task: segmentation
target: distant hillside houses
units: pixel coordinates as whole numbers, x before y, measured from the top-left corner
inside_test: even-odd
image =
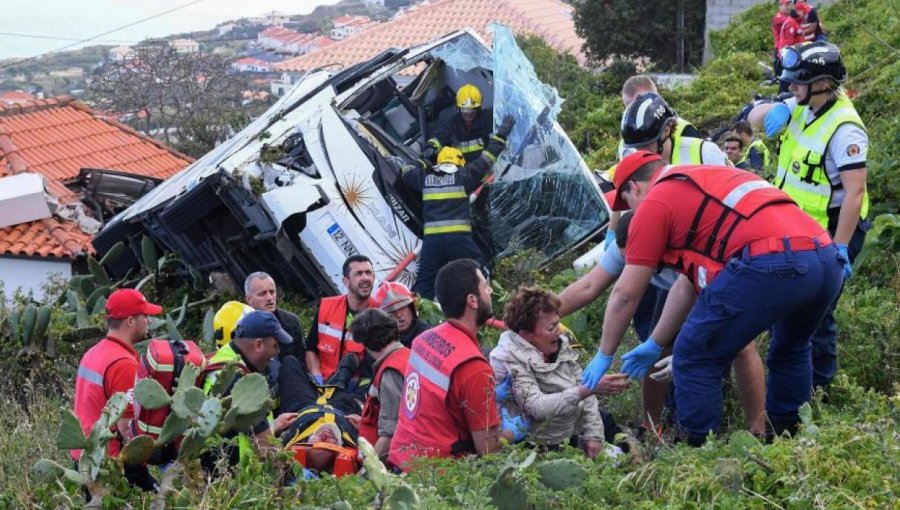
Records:
[[[301,33],[288,29],[280,27],[270,27],[258,34],[257,39],[258,44],[265,49],[279,53],[293,55],[302,55],[317,51],[334,43],[335,41],[328,37],[316,34]]]
[[[378,23],[372,21],[369,17],[359,15],[355,16],[345,15],[337,18],[333,19],[333,27],[330,34],[332,39],[337,40],[342,40],[362,32],[366,29]]]
[[[253,57],[244,57],[232,63],[231,68],[236,71],[242,73],[269,73],[272,69],[272,64],[264,60]]]

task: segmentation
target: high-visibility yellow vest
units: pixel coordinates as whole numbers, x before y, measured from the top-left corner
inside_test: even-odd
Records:
[[[770,153],[767,146],[759,139],[754,139],[747,147],[744,152],[741,160],[737,164],[738,166],[748,161],[750,150],[755,148],[762,154],[763,160],[763,169],[768,168],[771,162]]]
[[[702,148],[703,140],[698,138],[684,137],[676,137],[673,144],[671,156],[671,165],[696,165],[703,164],[702,155]]]
[[[702,164],[701,151],[702,140],[698,138],[688,137],[682,137],[683,131],[692,124],[680,117],[677,117],[672,135],[673,148],[672,151],[672,164]],[[620,138],[617,150],[617,154],[620,160],[624,157],[625,146],[624,145],[624,140]],[[681,140],[687,140],[684,145],[686,153],[678,156],[679,160],[685,159],[679,163],[675,161],[676,153],[682,145]],[[612,179],[612,173],[609,178]]]
[[[842,95],[826,113],[805,127],[806,108],[800,107],[795,108],[787,128],[781,137],[775,185],[782,189],[792,197],[800,207],[827,229],[828,225],[828,210],[834,188],[827,175],[825,167],[825,156],[828,144],[839,126],[848,123],[852,123],[864,128],[862,121],[849,99]],[[865,192],[860,217],[867,218],[869,203],[868,192]]]

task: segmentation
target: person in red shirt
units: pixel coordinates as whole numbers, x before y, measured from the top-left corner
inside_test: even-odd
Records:
[[[110,294],[106,302],[107,335],[85,353],[80,362],[76,378],[74,400],[74,411],[86,436],[100,417],[101,413],[109,398],[119,392],[128,393],[129,402],[114,431],[118,434],[108,442],[107,452],[111,456],[117,456],[123,443],[130,439],[129,422],[133,416],[131,401],[139,360],[133,345],[145,339],[148,333],[149,315],[158,315],[163,311],[160,306],[148,302],[137,289],[119,289]],[[133,466],[125,465],[125,474],[131,483],[146,490],[156,490],[156,482],[150,475],[146,466]],[[76,462],[80,459],[82,450],[71,450],[72,457]]]
[[[408,470],[408,461],[415,457],[447,457],[471,454],[483,455],[499,450],[502,441],[523,440],[528,426],[521,417],[510,418],[504,413],[498,413],[493,370],[481,350],[476,333],[492,315],[491,290],[477,262],[471,259],[458,259],[447,264],[438,273],[436,279],[436,296],[447,321],[414,339],[405,374],[397,426],[390,445],[389,462],[403,470]]]
[[[617,168],[614,210],[634,209],[626,252],[626,266],[610,296],[605,316],[600,350],[585,371],[585,378],[602,376],[608,369],[643,292],[659,266],[671,266],[682,273],[671,290],[660,324],[686,319],[675,340],[672,361],[676,392],[676,420],[690,445],[701,445],[710,431],[717,431],[723,414],[721,377],[737,354],[762,331],[770,330],[766,409],[775,434],[796,431],[799,405],[809,400],[812,384],[810,338],[841,288],[844,263],[835,243],[821,225],[799,208],[788,195],[757,176],[741,170],[710,165],[664,166],[658,155],[641,150],[622,161]],[[651,339],[631,351],[626,362],[646,371],[658,359],[662,348]]]
[[[780,0],[778,12],[773,16],[772,23],[772,28],[774,45],[776,60],[782,46],[780,43],[780,38],[782,26],[786,19],[790,17],[791,4],[791,0]]]

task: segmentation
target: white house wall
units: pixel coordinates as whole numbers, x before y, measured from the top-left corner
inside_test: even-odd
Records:
[[[67,280],[72,276],[71,262],[66,260],[0,257],[0,279],[3,283],[4,292],[7,299],[11,298],[19,287],[25,293],[32,289],[35,300],[41,301],[43,297],[42,285],[55,273]]]

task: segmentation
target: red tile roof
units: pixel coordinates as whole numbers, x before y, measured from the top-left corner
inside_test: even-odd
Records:
[[[20,90],[18,91],[11,91],[0,93],[0,104],[17,104],[33,100],[36,98],[31,94]]]
[[[64,97],[33,101],[17,105],[0,106],[0,177],[26,171],[43,174],[48,180],[58,179],[65,182],[75,178],[83,167],[111,169],[164,179],[176,173],[190,163],[192,159],[120,123],[103,118],[85,106]]]
[[[49,257],[71,259],[84,254],[94,254],[95,250],[91,244],[91,235],[80,230],[76,223],[58,220],[54,217],[43,219],[11,226],[0,229],[0,255],[21,255],[35,257]]]
[[[46,191],[63,204],[79,201],[80,197],[64,185],[78,176],[80,169],[86,167],[119,170],[139,175],[166,179],[187,166],[192,159],[118,122],[109,120],[67,97],[31,101],[16,105],[0,106],[0,177],[26,172],[44,175]],[[91,236],[81,231],[76,224],[51,217],[44,219],[0,229],[0,254],[70,258],[93,251],[90,241]]]
[[[419,6],[391,21],[374,26],[355,36],[333,44],[317,52],[289,59],[274,65],[275,69],[283,71],[305,71],[336,63],[347,67],[366,60],[391,47],[404,48],[428,42],[455,30],[470,27],[489,45],[492,37],[486,27],[493,20],[509,26],[516,34],[532,34],[540,36],[550,45],[559,51],[572,53],[581,63],[585,62],[585,56],[581,49],[584,41],[576,34],[572,17],[573,7],[558,0],[440,0],[430,4]]]

